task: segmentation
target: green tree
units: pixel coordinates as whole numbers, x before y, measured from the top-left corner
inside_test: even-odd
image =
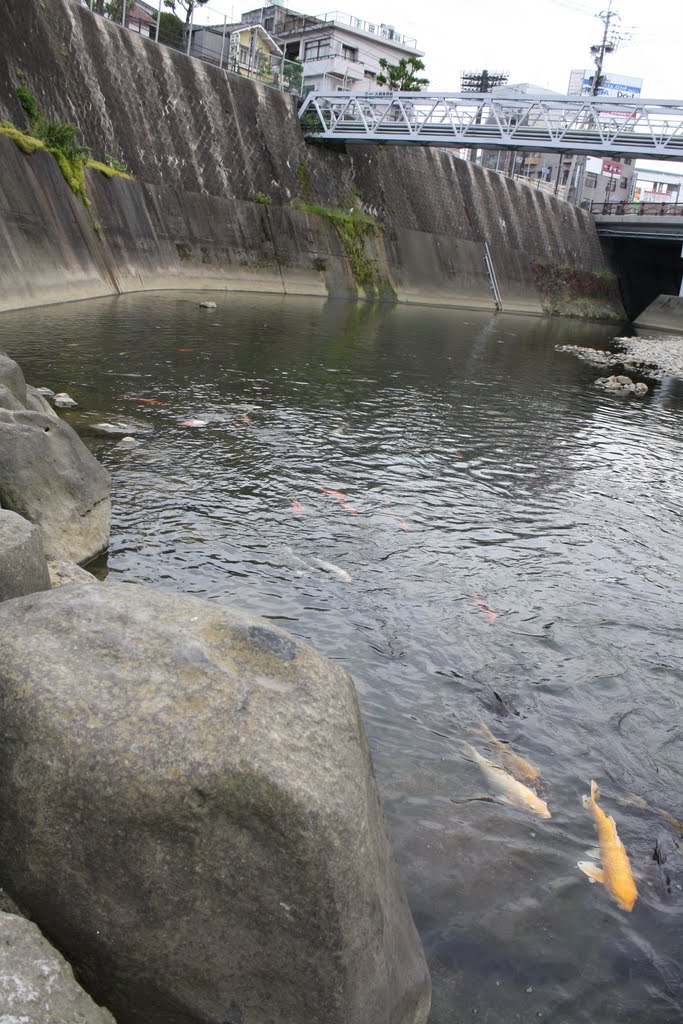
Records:
[[[184,23],[185,29],[187,29],[194,11],[197,8],[205,5],[209,0],[164,0],[164,6],[176,14],[178,8],[185,12],[185,18]]]
[[[121,24],[123,16],[123,0],[108,0],[104,6],[104,11],[109,18],[116,23]],[[127,14],[134,10],[135,6],[135,0],[127,0],[126,9]]]
[[[392,91],[419,92],[425,86],[429,85],[429,79],[417,77],[416,73],[425,69],[425,65],[418,57],[401,58],[396,66],[389,64],[386,58],[380,58],[379,63],[383,70],[377,77],[377,84],[389,87]]]
[[[182,47],[183,25],[182,20],[172,13],[167,11],[161,13],[160,17],[159,32],[159,41],[171,47],[178,48]]]

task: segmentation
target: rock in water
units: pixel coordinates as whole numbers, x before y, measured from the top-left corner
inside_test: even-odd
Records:
[[[293,637],[266,622],[197,599],[124,583],[38,593],[0,606],[0,881],[70,958],[90,991],[126,1024],[224,1024],[225,1020],[278,1024],[425,1024],[430,1002],[429,977],[392,854],[352,682],[347,674]]]
[[[0,353],[0,400],[4,392],[8,402],[0,402],[0,506],[18,513],[39,528],[45,553],[48,559],[85,562],[107,548],[109,539],[110,517],[110,489],[109,474],[97,461],[72,428],[57,417],[53,410],[43,411],[43,398],[32,388],[27,389],[18,365]]]
[[[218,307],[215,301],[209,301],[205,300],[200,302],[199,305],[201,308],[214,309]]]
[[[35,592],[50,589],[50,578],[39,532],[36,527],[22,517],[11,511],[0,510],[0,602]]]
[[[54,403],[57,407],[66,408],[71,408],[75,407],[79,404],[66,393],[59,393],[54,396]]]
[[[117,1024],[109,1011],[96,1005],[90,997],[76,982],[71,968],[57,951],[50,946],[35,924],[17,915],[0,912],[0,1022],[13,1024]]]

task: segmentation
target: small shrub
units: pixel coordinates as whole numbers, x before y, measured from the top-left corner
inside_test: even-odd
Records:
[[[105,153],[104,163],[114,171],[124,175],[130,176],[130,172],[125,162],[119,160],[111,155],[112,154]]]
[[[303,200],[309,203],[313,202],[315,197],[308,169],[303,160],[300,160],[297,166],[297,179],[300,195]]]
[[[272,204],[272,197],[266,193],[260,192],[256,192],[253,197],[253,202],[264,205],[268,206]]]

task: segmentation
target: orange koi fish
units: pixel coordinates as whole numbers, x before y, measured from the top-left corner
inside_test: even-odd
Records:
[[[597,784],[592,779],[590,796],[582,796],[583,806],[591,813],[598,835],[602,865],[602,870],[595,863],[580,861],[577,865],[590,879],[601,883],[619,906],[628,912],[632,910],[638,896],[627,853],[617,833],[615,821],[611,816],[607,816],[597,803],[599,792]]]
[[[487,621],[492,623],[496,621],[497,615],[485,602],[475,595],[473,599],[476,607]]]
[[[346,495],[339,491],[320,485],[319,489],[323,492],[335,498],[339,501],[344,504],[349,500]]]

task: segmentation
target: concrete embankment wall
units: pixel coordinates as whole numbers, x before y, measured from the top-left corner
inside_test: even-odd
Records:
[[[322,216],[291,209],[294,198],[336,209],[359,205],[376,217],[384,230],[364,243],[377,291],[408,301],[495,308],[482,255],[488,243],[505,308],[540,312],[549,306],[534,269],[537,263],[604,274],[605,264],[591,216],[567,204],[457,158],[452,151],[423,148],[355,146],[341,153],[303,142],[293,98],[202,63],[123,30],[68,0],[7,0],[0,69],[0,115],[23,127],[25,123],[15,89],[24,82],[50,117],[75,123],[98,159],[109,154],[127,163],[137,181],[110,180],[88,171],[91,212],[88,216],[45,154],[22,155],[1,138],[0,233],[12,256],[0,270],[0,308],[139,289],[194,286],[338,295],[362,294],[353,265],[333,226]],[[577,308],[581,314],[621,315],[616,290]],[[254,203],[257,192],[272,198],[270,206]],[[102,240],[93,232],[91,217],[102,225]]]
[[[683,296],[671,295],[661,295],[648,306],[635,322],[636,327],[644,330],[649,329],[665,332],[683,334]]]

